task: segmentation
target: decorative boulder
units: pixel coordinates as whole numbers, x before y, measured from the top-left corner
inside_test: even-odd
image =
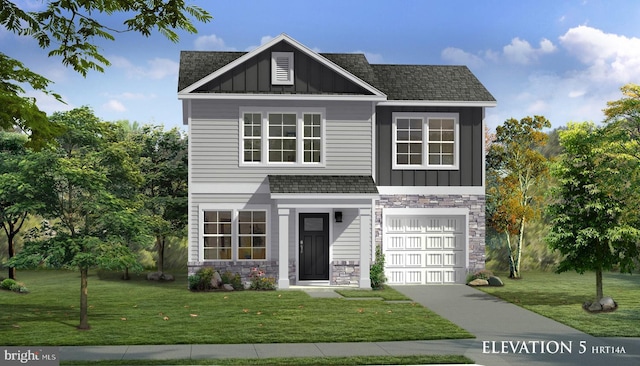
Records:
[[[162,275],[162,273],[160,272],[151,272],[147,274],[147,280],[158,281],[161,279]]]
[[[215,271],[213,274],[210,284],[213,289],[219,289],[222,284],[222,280],[220,275],[218,271]]]
[[[161,279],[165,281],[174,281],[174,276],[170,274],[162,274]]]
[[[598,312],[602,311],[602,305],[599,304],[601,303],[595,302],[593,303],[591,303],[588,308],[588,311],[593,312]]]
[[[227,291],[234,291],[234,289],[232,285],[230,284],[224,284],[223,287],[224,290]]]
[[[491,276],[488,280],[488,285],[491,286],[504,286],[504,284],[500,278],[495,276]]]
[[[476,279],[468,283],[469,286],[488,286],[489,284],[490,283],[486,280],[482,279]]]
[[[611,311],[616,309],[617,305],[615,301],[610,297],[603,297],[599,302],[602,308],[602,311]]]

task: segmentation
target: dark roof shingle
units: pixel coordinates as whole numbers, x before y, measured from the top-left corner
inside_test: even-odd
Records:
[[[333,175],[268,175],[268,180],[271,193],[282,194],[379,194],[376,185],[371,176]]]

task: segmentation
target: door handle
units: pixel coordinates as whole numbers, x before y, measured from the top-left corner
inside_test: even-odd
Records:
[[[300,249],[299,251],[301,255],[303,252],[304,244],[303,246],[303,242],[301,239],[300,244]]]

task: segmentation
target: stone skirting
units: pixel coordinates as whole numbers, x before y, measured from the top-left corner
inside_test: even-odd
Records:
[[[279,261],[231,261],[227,262],[210,262],[206,263],[202,262],[188,262],[188,274],[191,275],[195,274],[200,268],[207,267],[212,267],[220,273],[228,271],[232,273],[239,273],[243,282],[250,281],[250,277],[251,269],[257,267],[264,271],[266,277],[272,277],[278,280],[278,275]],[[293,283],[295,280],[296,267],[294,262],[289,262],[289,280]]]
[[[382,212],[383,208],[465,208],[469,209],[469,226],[467,229],[467,234],[469,238],[469,261],[467,271],[475,271],[485,268],[485,195],[382,195],[376,205],[375,230],[375,241],[377,246],[381,246],[382,242]]]
[[[333,285],[343,286],[346,285],[358,285],[360,280],[360,266],[359,261],[333,261],[331,265],[331,279],[330,284]]]

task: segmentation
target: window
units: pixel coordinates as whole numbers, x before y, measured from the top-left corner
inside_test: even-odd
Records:
[[[261,123],[261,114],[257,113],[248,113],[244,115],[243,130],[243,138],[244,162],[261,162],[261,138],[262,134]]]
[[[204,214],[204,260],[220,260],[231,259],[232,255],[232,234],[231,225],[232,211],[206,211]]]
[[[246,210],[242,209],[226,210],[217,210],[203,209],[201,219],[203,223],[202,237],[203,241],[202,247],[204,260],[267,260],[267,210]]]
[[[253,260],[257,259],[266,260],[266,213],[263,211],[240,211],[238,215],[239,251],[238,259],[249,259]]]
[[[294,85],[293,72],[293,67],[294,63],[293,56],[293,52],[272,52],[272,85]]]
[[[296,162],[296,131],[297,129],[296,114],[279,114],[269,114],[268,120],[269,126],[269,162]]]
[[[458,165],[457,143],[458,139],[458,114],[450,113],[393,113],[393,169],[457,169]]]
[[[240,143],[242,147],[240,151],[240,165],[304,165],[311,164],[320,165],[324,164],[324,110],[316,111],[311,111],[301,108],[287,111],[266,108],[268,109],[259,112],[254,109],[245,111],[242,107],[240,125]]]
[[[322,137],[321,132],[321,114],[304,114],[303,121],[303,140],[304,162],[307,163],[311,162],[316,163],[320,163]]]

